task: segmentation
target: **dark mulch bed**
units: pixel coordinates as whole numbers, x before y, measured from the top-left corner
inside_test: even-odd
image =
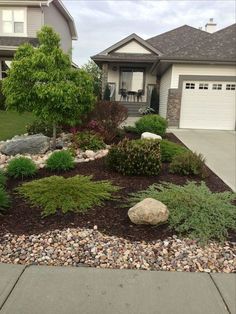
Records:
[[[0,234],[9,232],[19,234],[27,234],[38,233],[54,229],[60,229],[70,227],[79,227],[92,228],[96,224],[99,230],[107,234],[122,237],[133,240],[144,240],[149,241],[157,239],[163,239],[173,234],[165,224],[159,227],[141,226],[133,225],[129,220],[127,214],[127,209],[120,206],[125,203],[125,198],[130,193],[147,188],[150,184],[166,181],[182,185],[188,180],[201,181],[199,179],[171,174],[168,171],[168,164],[163,164],[161,172],[158,177],[147,177],[123,176],[117,173],[111,171],[106,167],[105,158],[91,162],[78,164],[75,169],[62,175],[66,177],[78,174],[85,175],[93,175],[94,180],[102,180],[106,179],[110,180],[115,184],[121,186],[122,190],[117,194],[121,197],[119,201],[107,201],[104,206],[91,209],[85,214],[76,214],[70,213],[65,215],[59,214],[45,218],[41,218],[41,213],[39,208],[31,208],[27,202],[15,194],[13,189],[22,182],[18,180],[8,180],[7,184],[7,188],[12,197],[12,206],[4,216],[0,216]],[[217,192],[230,190],[214,173],[209,170],[210,175],[205,181],[211,190]],[[42,178],[53,174],[42,168],[36,178]],[[236,239],[236,234],[231,234],[230,239]],[[167,135],[168,139],[174,140],[172,135]]]

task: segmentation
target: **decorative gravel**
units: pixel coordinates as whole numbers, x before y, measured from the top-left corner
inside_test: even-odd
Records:
[[[226,242],[220,244],[212,242],[204,247],[189,239],[181,239],[176,236],[170,237],[163,241],[159,240],[147,243],[137,241],[133,242],[119,237],[105,235],[98,231],[96,225],[93,229],[83,229],[79,228],[75,229],[56,230],[35,235],[20,235],[6,234],[1,237],[0,242],[0,262],[6,263],[23,264],[52,265],[57,266],[62,265],[83,266],[90,266],[101,268],[135,269],[152,270],[183,271],[194,272],[226,272],[224,273],[236,272],[236,243]]]

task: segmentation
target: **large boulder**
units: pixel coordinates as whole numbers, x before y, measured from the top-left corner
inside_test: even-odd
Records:
[[[23,136],[16,136],[10,140],[6,141],[0,148],[0,152],[6,155],[11,155],[24,154],[28,153],[29,154],[43,154],[49,149],[50,143],[50,138],[45,136],[41,134],[35,134],[37,135]]]
[[[155,139],[162,140],[162,137],[159,135],[153,133],[147,132],[145,132],[141,134],[141,139]]]
[[[128,214],[129,217],[131,221],[135,224],[144,224],[157,225],[164,222],[168,220],[169,215],[169,211],[166,205],[159,201],[152,198],[147,198],[136,204],[136,205],[129,209]]]

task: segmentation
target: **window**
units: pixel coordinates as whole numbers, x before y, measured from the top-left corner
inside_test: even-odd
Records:
[[[1,70],[0,77],[5,78],[7,75],[7,70],[10,68],[11,62],[10,60],[4,60],[3,62],[2,60],[0,66]]]
[[[213,84],[212,89],[215,90],[222,90],[222,84]]]
[[[186,89],[195,89],[195,83],[186,83],[185,88]]]
[[[226,84],[226,90],[236,90],[236,84]]]
[[[131,91],[133,92],[137,92],[141,90],[144,92],[144,69],[136,68],[121,68],[120,75],[120,91],[123,90],[127,91],[127,92]]]
[[[200,83],[199,85],[199,89],[202,89],[207,90],[208,88],[208,84],[206,83]]]
[[[25,19],[25,10],[23,9],[5,10],[6,9],[2,10],[2,20],[3,26],[2,24],[3,34],[24,34],[25,32],[25,28],[26,24]]]

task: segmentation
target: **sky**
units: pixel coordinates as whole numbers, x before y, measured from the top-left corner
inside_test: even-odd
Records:
[[[186,24],[197,28],[204,27],[209,18],[213,18],[217,25],[217,29],[223,28],[231,24],[236,23],[236,0],[172,0],[132,0],[128,1],[124,0],[63,0],[66,7],[74,18],[78,33],[78,40],[73,42],[73,60],[80,66],[87,62],[92,56],[104,50],[132,33],[135,33],[145,39],[152,37],[180,26]]]

